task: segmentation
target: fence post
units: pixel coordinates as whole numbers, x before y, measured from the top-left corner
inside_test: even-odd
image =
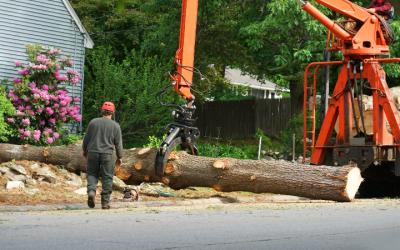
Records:
[[[295,161],[295,134],[293,134],[293,161]]]

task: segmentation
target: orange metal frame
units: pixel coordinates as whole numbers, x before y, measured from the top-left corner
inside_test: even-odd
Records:
[[[332,62],[318,62],[312,63],[308,65],[305,72],[304,87],[304,103],[303,107],[304,111],[304,148],[303,163],[306,156],[306,152],[307,148],[311,148],[311,152],[313,151],[315,143],[315,134],[316,120],[315,118],[316,114],[315,112],[316,96],[317,74],[318,70],[321,66],[334,65],[343,64],[343,61],[336,61]],[[314,80],[312,88],[308,86],[308,75],[314,75]],[[307,131],[307,119],[312,119],[312,127],[311,131]],[[308,90],[312,90],[312,101],[310,102],[307,101]],[[307,105],[312,104],[311,112],[312,111],[311,116],[307,116]],[[307,134],[311,134],[311,145],[307,145]],[[317,65],[313,74],[308,72],[311,67]]]
[[[354,77],[360,79],[360,73],[347,75],[348,65],[352,73],[354,68],[353,62],[358,64],[362,62],[364,67],[363,78],[368,80],[373,91],[373,137],[372,142],[368,142],[368,146],[386,146],[395,145],[400,149],[400,118],[388,88],[385,73],[379,63],[400,62],[400,59],[379,59],[379,55],[389,55],[389,48],[377,17],[363,8],[347,0],[314,0],[317,2],[363,25],[352,35],[342,28],[343,24],[335,23],[308,2],[302,3],[302,8],[329,29],[327,51],[342,51],[344,58],[343,62],[335,62],[313,63],[308,66],[305,73],[304,104],[304,149],[303,162],[304,162],[307,148],[311,148],[311,164],[321,165],[324,159],[327,148],[333,146],[329,144],[336,121],[339,119],[339,131],[336,138],[336,147],[351,147],[350,141],[351,137],[352,119],[351,91],[345,90],[349,77],[353,85]],[[339,75],[318,139],[315,145],[315,102],[317,71],[322,65],[343,64],[342,69]],[[308,75],[314,75],[314,83],[312,87],[308,87],[307,80]],[[307,131],[307,119],[313,119],[312,131]],[[389,134],[386,127],[385,114],[389,122],[393,135]],[[311,102],[306,101],[308,90],[312,90],[313,98]],[[307,117],[307,104],[312,104],[312,115]],[[318,65],[313,74],[309,72],[310,66]],[[307,134],[311,134],[311,146],[307,145]],[[331,41],[332,47],[328,48]]]
[[[327,113],[317,141],[315,145],[315,93],[313,96],[313,101],[312,116],[308,118],[305,114],[304,123],[304,150],[303,161],[305,160],[307,148],[311,148],[311,164],[321,165],[325,156],[326,149],[332,147],[329,143],[336,121],[339,116],[339,131],[336,142],[336,146],[351,146],[350,144],[352,121],[352,109],[350,103],[350,91],[342,92],[347,82],[347,61],[343,62],[317,63],[310,64],[306,69],[305,86],[305,99],[307,95],[306,91],[311,89],[315,92],[316,82],[316,73],[319,67],[324,65],[343,64],[342,70],[332,96]],[[400,117],[398,113],[386,82],[385,73],[379,63],[385,63],[400,62],[399,58],[392,59],[364,59],[365,75],[362,77],[368,80],[373,91],[373,142],[369,145],[388,146],[396,145],[400,151]],[[314,65],[318,65],[314,73],[314,87],[307,87],[307,77],[309,68]],[[307,119],[314,118],[312,131],[306,131]],[[385,114],[392,130],[392,135],[387,132]],[[307,145],[307,134],[312,134],[312,141],[311,145]],[[306,104],[303,111],[306,113]],[[360,75],[355,75],[359,79]],[[355,78],[351,77],[352,81]]]

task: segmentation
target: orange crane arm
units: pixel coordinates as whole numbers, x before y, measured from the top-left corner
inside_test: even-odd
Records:
[[[363,8],[347,0],[314,0],[317,2],[343,15],[356,21],[365,22],[371,17],[371,14],[369,13]],[[345,41],[350,39],[351,35],[337,24],[330,19],[326,16],[320,11],[307,1],[297,0],[302,6],[300,7],[320,22],[331,31],[340,38]]]
[[[339,13],[347,17],[357,21],[364,22],[371,16],[365,9],[355,4],[348,0],[314,0],[314,1],[319,3],[338,13]]]
[[[180,35],[179,48],[176,53],[175,60],[175,65],[177,68],[177,74],[170,77],[176,82],[174,90],[187,100],[190,101],[194,100],[194,96],[190,93],[190,87],[192,83],[193,77],[194,56],[195,52],[195,43],[196,35],[198,4],[198,0],[183,0],[182,3],[181,26]]]

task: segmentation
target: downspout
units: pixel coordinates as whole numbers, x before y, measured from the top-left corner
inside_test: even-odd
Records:
[[[84,33],[83,35],[83,39],[82,46],[83,44],[82,51],[83,49],[82,53],[81,76],[81,96],[80,100],[81,106],[80,110],[80,114],[83,118],[83,96],[84,84],[84,80],[85,58],[86,38]],[[81,119],[79,126],[79,132],[81,135],[83,128],[82,123],[83,119]]]

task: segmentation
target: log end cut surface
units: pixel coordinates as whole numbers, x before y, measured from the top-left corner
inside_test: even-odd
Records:
[[[345,190],[345,196],[349,197],[349,200],[353,200],[360,185],[363,180],[363,179],[361,176],[361,172],[359,168],[357,167],[356,167],[349,171],[348,176],[347,184]]]

